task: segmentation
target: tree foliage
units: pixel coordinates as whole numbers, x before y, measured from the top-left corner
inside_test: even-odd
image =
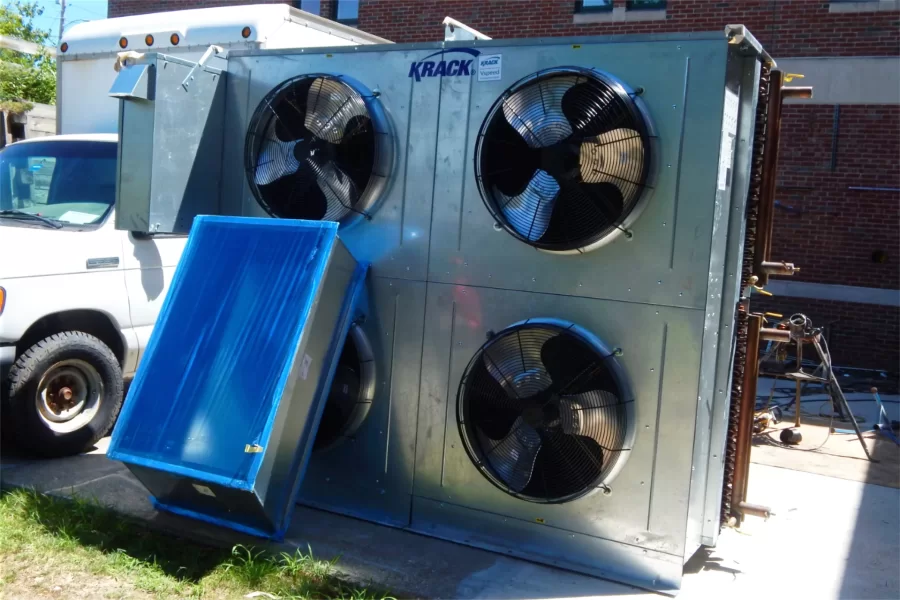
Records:
[[[37,54],[31,55],[10,50],[0,49],[0,107],[13,112],[29,109],[28,102],[54,104],[56,99],[56,64],[47,51],[46,46],[51,32],[37,28],[33,21],[44,12],[36,1],[30,2],[19,0],[11,0],[0,5],[0,35],[12,37],[39,45],[40,50]]]

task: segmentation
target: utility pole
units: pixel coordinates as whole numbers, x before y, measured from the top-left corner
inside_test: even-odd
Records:
[[[64,31],[65,23],[66,0],[56,0],[60,5],[60,19],[57,44],[61,39]]]

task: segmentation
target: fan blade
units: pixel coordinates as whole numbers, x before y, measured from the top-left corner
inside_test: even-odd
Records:
[[[580,148],[580,171],[582,180],[587,183],[610,183],[618,187],[624,198],[632,198],[638,195],[641,176],[644,169],[645,155],[644,143],[639,133],[633,129],[619,128],[582,141]]]
[[[300,163],[294,155],[294,148],[300,140],[284,142],[278,139],[275,132],[277,119],[273,118],[259,149],[254,174],[254,181],[257,186],[270,184],[281,178],[294,173],[298,170]]]
[[[527,86],[517,91],[505,100],[502,107],[505,118],[512,125],[531,148],[540,148],[553,145],[569,137],[573,131],[572,126],[563,111],[562,101],[565,94],[579,81],[577,76],[559,76],[542,80]]]
[[[521,492],[530,482],[534,469],[536,458],[541,447],[541,438],[537,431],[525,423],[521,416],[515,421],[509,434],[499,442],[488,443],[485,458],[493,470],[512,491]]]
[[[501,440],[511,431],[513,424],[520,415],[522,410],[520,402],[499,383],[497,378],[492,375],[485,360],[476,360],[465,381],[465,398],[463,404],[463,421],[471,424],[487,437],[493,440]]]
[[[531,241],[539,240],[547,230],[553,210],[553,206],[560,189],[558,182],[544,170],[537,170],[523,192],[515,196],[508,196],[495,187],[495,192],[501,200],[501,211],[509,224],[521,235]]]
[[[604,390],[596,390],[574,395],[565,395],[560,398],[559,411],[562,430],[567,434],[591,438],[603,447],[612,450],[617,450],[621,444],[625,429],[622,413],[616,408],[621,405],[619,399],[614,393]]]
[[[591,79],[581,78],[568,92],[562,102],[562,111],[570,123],[573,130],[579,138],[595,136],[614,129],[632,118],[626,106],[616,92],[606,84]]]
[[[505,335],[499,338],[484,351],[482,361],[486,369],[509,397],[521,400],[528,398],[549,388],[552,383],[550,376],[543,367],[539,346],[534,343],[523,343],[519,332],[514,335]],[[519,411],[523,405],[518,402]]]
[[[317,185],[316,176],[306,161],[302,162],[294,175],[278,179],[261,190],[265,198],[278,198],[280,211],[277,217],[284,218],[312,220],[321,220],[325,215],[328,205],[327,200]]]
[[[368,113],[365,103],[361,97],[345,84],[337,80],[319,77],[312,82],[307,95],[306,113],[304,123],[305,127],[318,138],[336,144],[342,143],[348,123],[356,117],[368,117]]]
[[[560,191],[554,204],[554,209],[544,235],[540,241],[548,243],[568,242],[572,240],[585,239],[601,234],[606,230],[617,227],[621,222],[625,206],[625,201],[619,188],[610,183],[589,184],[581,183],[568,178],[560,181]]]
[[[552,380],[554,389],[557,393],[569,395],[597,389],[597,377],[607,372],[602,363],[604,358],[591,348],[570,335],[560,334],[549,339],[542,345],[540,353],[543,364]]]
[[[357,189],[351,178],[332,162],[319,159],[315,156],[311,156],[306,162],[315,175],[319,188],[327,200],[327,208],[322,220],[336,221],[346,215],[352,208],[358,198]]]

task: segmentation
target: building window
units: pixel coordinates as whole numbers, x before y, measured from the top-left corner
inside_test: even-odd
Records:
[[[358,25],[359,15],[359,0],[337,0],[336,20],[343,24],[354,26]]]
[[[575,13],[609,12],[613,10],[613,0],[578,0],[575,4]]]
[[[666,10],[666,0],[627,0],[626,6],[627,10]]]
[[[309,13],[317,15],[321,15],[321,11],[320,0],[295,0],[292,4],[294,7]]]

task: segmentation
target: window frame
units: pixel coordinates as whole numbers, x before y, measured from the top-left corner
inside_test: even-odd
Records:
[[[647,2],[642,2],[638,3],[634,0],[626,0],[626,10],[631,11],[667,10],[667,0],[650,0]]]
[[[603,13],[612,12],[614,7],[614,0],[609,0],[608,4],[600,6],[595,5],[593,6],[585,6],[584,0],[576,0],[574,11],[577,14],[584,14]]]
[[[356,17],[351,19],[349,18],[339,18],[340,10],[340,4],[348,0],[334,0],[334,20],[341,24],[349,26],[358,26],[359,22],[359,10],[361,2],[359,0],[355,0],[357,7]]]

